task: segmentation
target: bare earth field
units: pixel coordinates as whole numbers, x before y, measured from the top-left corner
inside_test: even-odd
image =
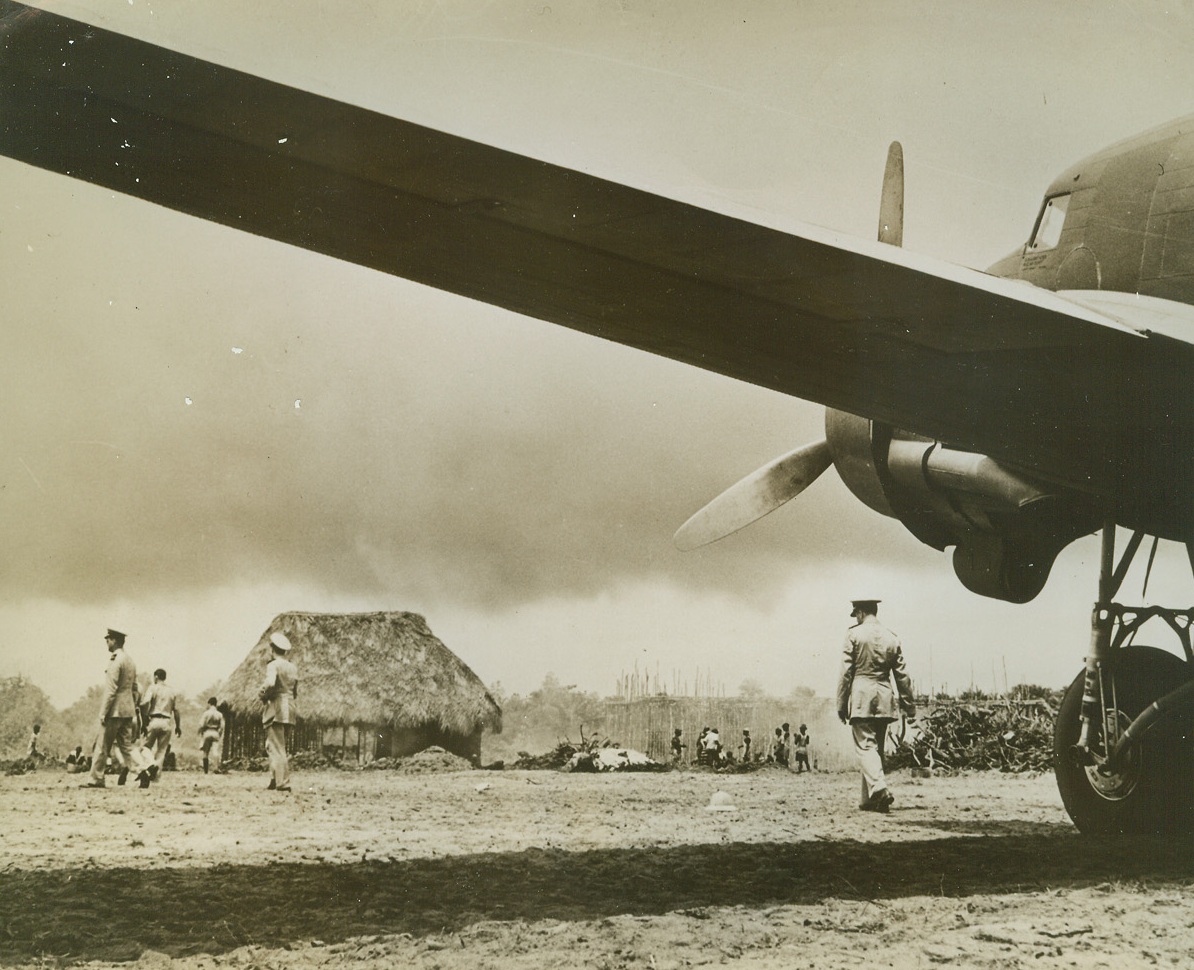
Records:
[[[978,967],[1187,967],[1194,964],[1194,843],[1141,839],[1101,842],[1084,839],[1070,826],[1051,778],[982,774],[924,779],[893,776],[897,803],[888,817],[858,812],[855,774],[792,775],[776,769],[728,777],[697,772],[603,775],[508,771],[406,775],[396,772],[297,772],[293,794],[267,792],[260,774],[169,773],[151,789],[81,790],[80,777],[48,771],[0,779],[0,965],[121,964],[179,968],[392,968],[682,967],[715,964],[741,968]],[[707,811],[711,794],[728,792],[736,811]]]

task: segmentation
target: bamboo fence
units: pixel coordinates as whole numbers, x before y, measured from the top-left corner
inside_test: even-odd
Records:
[[[840,746],[819,735],[830,721],[832,702],[824,698],[785,700],[767,697],[753,698],[714,696],[677,696],[662,694],[643,696],[634,694],[626,698],[613,698],[606,701],[605,733],[619,745],[641,751],[656,761],[671,762],[671,739],[676,728],[680,728],[684,745],[681,761],[686,764],[697,763],[697,739],[703,727],[717,728],[724,748],[741,761],[743,730],[749,730],[752,740],[751,761],[764,760],[770,752],[775,729],[787,721],[794,734],[801,722],[810,725],[810,760],[822,769],[835,770],[841,767]]]

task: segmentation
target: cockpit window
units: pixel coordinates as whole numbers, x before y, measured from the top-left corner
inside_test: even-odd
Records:
[[[1035,252],[1054,249],[1059,241],[1071,195],[1067,194],[1046,199],[1037,227],[1028,250]]]

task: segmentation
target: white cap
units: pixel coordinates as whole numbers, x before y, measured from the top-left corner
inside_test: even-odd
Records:
[[[270,635],[270,642],[271,646],[283,652],[288,652],[293,648],[286,635],[280,632],[275,632]]]

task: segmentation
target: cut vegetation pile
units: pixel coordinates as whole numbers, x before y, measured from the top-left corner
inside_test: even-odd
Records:
[[[891,769],[902,767],[949,770],[997,770],[1008,772],[1051,770],[1054,712],[1045,701],[1038,700],[1025,702],[992,702],[984,705],[954,704],[936,707],[913,723],[899,746],[889,746],[886,763]]]
[[[596,735],[585,739],[582,731],[580,744],[575,744],[566,740],[557,744],[553,750],[542,755],[536,756],[520,750],[518,758],[511,767],[526,770],[557,770],[573,772],[642,771],[669,771],[671,766],[656,762],[641,752],[623,747],[607,739],[599,740]]]
[[[511,765],[511,768],[529,770],[561,770],[579,750],[576,746],[569,742],[565,741],[559,743],[553,750],[540,755],[533,755],[525,751],[519,751],[517,760]]]

